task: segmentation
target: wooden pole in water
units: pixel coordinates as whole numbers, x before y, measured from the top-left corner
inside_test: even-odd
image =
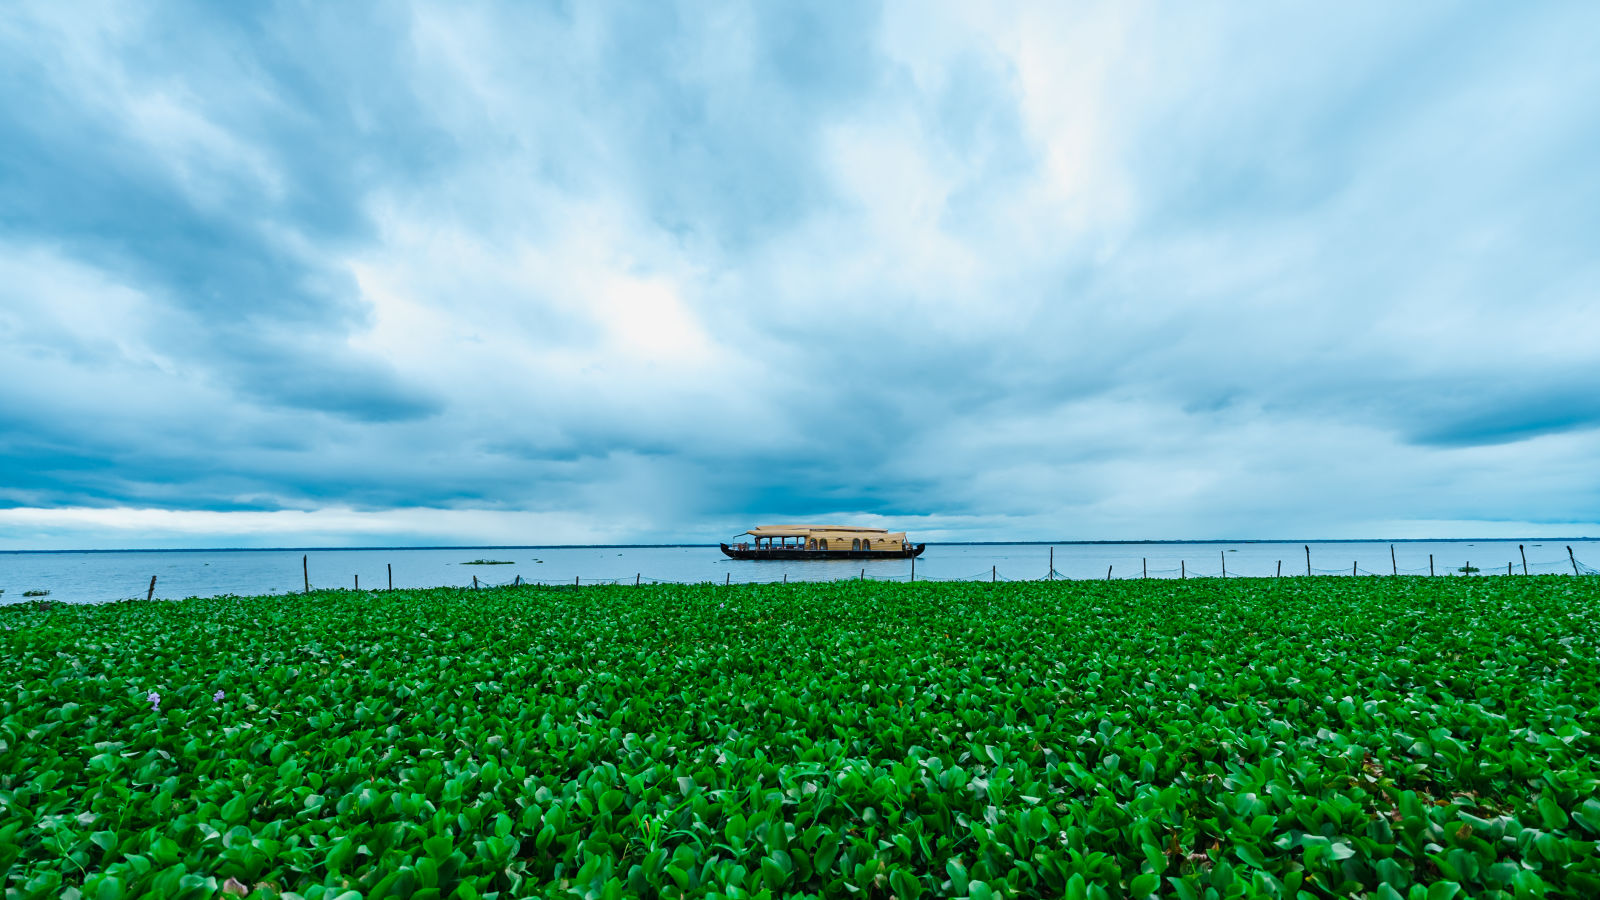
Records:
[[[784,573],[782,583],[786,584],[787,582],[787,573]]]
[[[1305,544],[1305,549],[1307,561],[1307,575],[1309,576],[1312,574],[1310,557],[1309,546]]]
[[[305,592],[309,594],[309,582],[307,556],[303,555],[302,564],[303,562],[303,573]]]
[[[1463,568],[1463,574],[1470,576],[1472,573],[1472,568],[1470,564],[1470,560],[1468,560]]]
[[[388,589],[393,590],[392,569],[392,563],[387,564],[388,576]]]
[[[514,586],[520,587],[520,573],[514,577]]]
[[[1571,562],[1575,575],[1579,575],[1579,570],[1575,560],[1575,556],[1569,544],[1566,548],[1569,553],[1569,561]]]
[[[636,573],[636,587],[640,586],[641,573]]]
[[[993,583],[997,582],[997,566],[992,565],[991,570],[991,582]]]
[[[1111,580],[1112,569],[1112,565],[1108,565],[1107,581]]]
[[[1519,552],[1521,555],[1523,571],[1526,576],[1528,573],[1525,550],[1523,545],[1519,544]]]
[[[475,574],[473,577],[473,586],[475,590],[479,588],[478,578]]]
[[[1508,569],[1507,573],[1509,577],[1513,574],[1512,569],[1513,563],[1510,561],[1508,561]]]
[[[1429,567],[1430,577],[1434,576],[1434,565],[1433,554],[1429,553]]]
[[[358,573],[354,575],[354,589],[359,591],[359,575]]]
[[[914,555],[911,559],[911,566],[910,581],[913,582],[915,581],[915,562],[916,558]]]
[[[1391,544],[1391,558],[1393,573],[1392,571],[1393,576],[1398,574],[1397,565],[1393,544]]]
[[[1049,550],[1049,565],[1048,580],[1053,581],[1054,570],[1053,565],[1053,546]]]
[[[575,576],[575,587],[579,586],[580,584],[580,580],[581,576]]]
[[[153,598],[153,593],[157,580],[157,576],[153,575],[151,579],[149,587],[147,591],[147,602]]]
[[[1147,558],[1142,558],[1142,577],[1147,579],[1148,573]]]
[[[1281,572],[1282,562],[1280,559],[1277,563],[1277,568],[1275,577],[1281,577]]]
[[[1180,561],[1180,578],[1182,579],[1186,578],[1186,562],[1181,560]]]
[[[1353,577],[1357,575],[1357,561],[1353,561],[1352,566],[1352,575]]]
[[[865,575],[864,567],[861,571],[860,575],[860,579],[864,581]]]
[[[1223,579],[1227,577],[1226,568],[1226,562],[1225,551],[1219,551],[1219,556],[1221,557],[1222,575]]]

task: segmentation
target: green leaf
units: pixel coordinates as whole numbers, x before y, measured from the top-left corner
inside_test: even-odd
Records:
[[[240,793],[224,803],[221,809],[221,818],[230,825],[242,824],[248,817],[251,805],[251,801],[248,795]]]
[[[788,874],[785,868],[776,860],[770,857],[764,857],[760,864],[763,882],[766,888],[775,892],[780,890],[787,880]]]
[[[1427,900],[1450,900],[1462,891],[1461,886],[1455,882],[1439,881],[1430,885],[1428,889]]]
[[[945,866],[946,872],[954,887],[955,893],[964,895],[968,892],[969,873],[963,862],[957,858],[952,858],[947,861]]]
[[[325,868],[331,873],[341,872],[345,870],[354,856],[357,848],[354,840],[348,837],[341,837],[334,842],[327,852],[324,863]]]
[[[915,877],[903,869],[897,868],[890,873],[890,886],[894,894],[902,900],[916,900],[923,892],[922,886]]]
[[[431,858],[437,861],[447,857],[454,851],[454,843],[448,835],[438,835],[427,839],[423,843],[424,852]]]
[[[1235,854],[1246,864],[1259,869],[1264,869],[1268,868],[1266,859],[1257,847],[1247,844],[1240,844],[1235,847]]]
[[[1169,876],[1167,880],[1177,900],[1201,900],[1200,892],[1184,878]]]
[[[1565,828],[1568,824],[1568,815],[1549,793],[1545,793],[1539,799],[1537,805],[1544,827],[1552,830]]]
[[[748,830],[746,818],[742,814],[736,813],[729,818],[724,828],[724,832],[731,846],[738,848],[743,848]]]
[[[830,832],[822,837],[812,857],[812,862],[814,870],[819,873],[832,873],[833,865],[839,849],[840,837],[837,833]]]
[[[1600,800],[1590,796],[1576,809],[1571,814],[1574,821],[1591,834],[1600,834]]]

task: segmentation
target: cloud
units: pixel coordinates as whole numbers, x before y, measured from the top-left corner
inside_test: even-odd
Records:
[[[1328,11],[1097,6],[856,4],[823,10],[683,2],[634,9],[488,3],[358,7],[20,6],[0,35],[0,493],[18,541],[118,541],[130,522],[183,543],[213,534],[440,541],[530,528],[623,539],[715,538],[764,518],[902,522],[942,538],[1342,536],[1482,521],[1485,531],[1592,520],[1599,490],[1593,332],[1600,174],[1589,152],[1600,132],[1600,66],[1583,40],[1600,20],[1590,9],[1501,10],[1359,4]]]

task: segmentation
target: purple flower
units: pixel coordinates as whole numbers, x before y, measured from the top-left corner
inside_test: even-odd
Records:
[[[158,692],[152,691],[148,693],[147,700],[151,705],[153,711],[159,711],[160,695]]]
[[[213,696],[213,701],[219,703],[223,701],[225,695],[223,690],[218,689]]]

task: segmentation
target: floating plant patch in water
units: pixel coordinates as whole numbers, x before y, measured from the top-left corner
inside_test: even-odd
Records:
[[[321,592],[112,605],[30,604],[6,607],[0,652],[9,672],[0,710],[0,880],[6,897],[432,898],[785,896],[887,898],[1600,897],[1600,806],[1592,762],[1600,756],[1600,579],[1396,577],[1171,581],[620,586]]]

